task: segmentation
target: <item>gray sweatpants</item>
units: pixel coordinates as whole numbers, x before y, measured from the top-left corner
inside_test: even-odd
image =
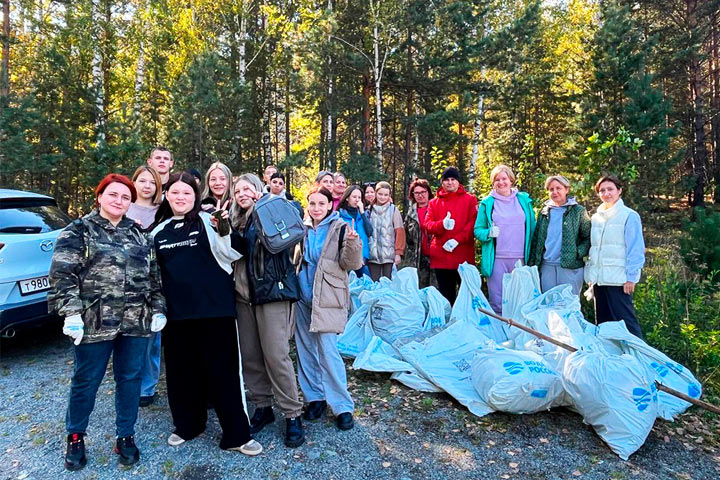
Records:
[[[286,418],[293,418],[302,414],[302,402],[300,402],[293,364],[289,354],[289,343],[294,331],[293,319],[291,313],[291,305],[289,301],[274,302],[254,307],[244,302],[236,301],[236,308],[238,320],[240,344],[244,377],[249,391],[249,400],[257,407],[268,407],[272,405],[273,396]]]
[[[354,403],[347,389],[347,379],[345,366],[337,347],[337,341],[338,335],[334,333],[315,333],[309,331],[311,316],[311,307],[301,300],[295,304],[296,331],[295,335],[298,357],[298,379],[305,398],[307,402],[326,400],[334,415],[354,411]]]
[[[583,284],[584,270],[582,267],[577,269],[568,269],[564,268],[559,265],[551,265],[544,263],[540,267],[541,286],[543,293],[558,285],[567,284],[571,284],[573,294],[579,295],[582,289]]]

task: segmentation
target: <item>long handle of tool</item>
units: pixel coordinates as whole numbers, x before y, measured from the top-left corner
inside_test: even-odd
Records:
[[[544,334],[524,325],[518,323],[508,318],[498,315],[491,311],[481,308],[477,308],[480,312],[505,323],[512,327],[518,328],[550,343],[565,349],[571,352],[577,351],[577,348],[554,339]],[[656,385],[658,389],[679,398],[683,400],[712,412],[720,415],[720,407],[689,396],[681,392],[666,386],[656,381]]]

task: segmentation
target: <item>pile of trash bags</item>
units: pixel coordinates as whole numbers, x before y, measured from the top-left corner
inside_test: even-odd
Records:
[[[581,312],[579,297],[573,294],[569,285],[564,284],[542,293],[536,267],[519,266],[503,278],[503,316],[576,348],[573,353],[482,313],[479,309],[492,310],[481,289],[482,279],[475,266],[464,263],[458,269],[462,282],[453,308],[435,287],[419,288],[416,269],[403,267],[391,279],[383,278],[374,283],[367,275],[360,278],[351,273],[350,281],[351,307],[346,329],[338,338],[338,348],[343,356],[354,359],[353,369],[391,373],[391,378],[419,391],[448,393],[476,415],[481,416],[497,411],[519,414],[529,414],[563,406],[581,414],[615,453],[625,460],[642,446],[658,417],[671,421],[691,405],[687,402],[657,389],[656,381],[698,399],[702,392],[701,384],[689,370],[630,333],[623,322],[608,322],[597,326],[586,321]]]

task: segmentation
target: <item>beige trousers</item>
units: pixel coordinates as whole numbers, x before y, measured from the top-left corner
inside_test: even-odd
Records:
[[[302,414],[302,404],[298,397],[298,390],[294,367],[289,355],[289,341],[294,333],[294,322],[289,301],[284,301],[255,306],[236,300],[236,305],[244,379],[249,391],[249,400],[258,408],[271,406],[274,397],[280,409],[287,418],[293,418]]]

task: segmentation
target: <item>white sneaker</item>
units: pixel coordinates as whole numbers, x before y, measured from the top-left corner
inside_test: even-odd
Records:
[[[228,450],[238,451],[248,456],[254,456],[258,455],[263,452],[263,448],[260,443],[253,439],[250,440],[250,441],[243,445],[239,447],[233,447]]]
[[[176,446],[180,445],[185,442],[185,439],[181,438],[181,437],[174,433],[172,433],[168,438],[167,443],[171,446]]]

